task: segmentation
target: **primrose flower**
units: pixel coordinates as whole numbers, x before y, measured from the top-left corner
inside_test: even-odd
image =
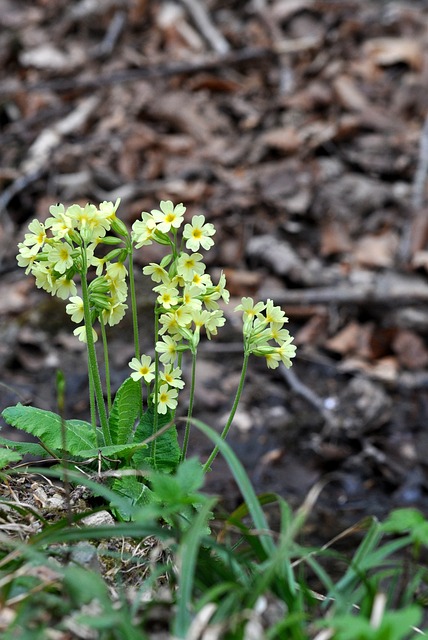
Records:
[[[152,244],[152,240],[154,239],[154,234],[156,230],[156,222],[151,214],[142,211],[141,216],[142,220],[138,220],[133,223],[132,228],[132,239],[135,244],[135,248],[140,248],[144,246]]]
[[[84,317],[84,306],[82,298],[79,296],[71,296],[70,299],[70,303],[66,305],[66,312],[71,316],[71,320],[76,323],[80,323]]]
[[[292,365],[291,358],[295,357],[296,346],[291,344],[293,337],[289,335],[289,338],[278,347],[276,349],[276,353],[280,358],[282,362],[286,368],[290,368]]]
[[[88,243],[93,242],[100,238],[105,236],[106,231],[110,229],[111,224],[110,220],[103,216],[94,205],[87,203],[84,208],[77,204],[73,204],[67,209],[66,213],[75,223],[84,241]]]
[[[269,334],[270,339],[275,340],[278,344],[282,344],[285,341],[290,337],[289,331],[283,327],[283,322],[272,322],[270,327]]]
[[[48,246],[48,259],[51,264],[53,264],[55,271],[60,274],[64,274],[69,268],[73,266],[74,262],[73,255],[72,256],[73,249],[71,245],[66,242],[55,242],[55,244]]]
[[[167,333],[175,339],[180,340],[180,332],[179,334],[180,325],[175,316],[176,315],[172,312],[160,314],[159,321],[162,326],[159,331],[159,336]]]
[[[178,350],[178,346],[176,342],[169,336],[164,336],[161,341],[156,342],[156,352],[161,354],[159,360],[164,364],[170,364],[174,363],[177,356]]]
[[[117,198],[116,202],[114,204],[110,201],[104,201],[100,203],[99,208],[99,212],[101,216],[109,220],[113,220],[116,216],[116,212],[119,206],[121,198]]]
[[[280,322],[284,323],[289,321],[285,314],[279,306],[274,306],[272,299],[268,299],[266,303],[265,314],[267,323]]]
[[[160,211],[156,209],[151,211],[151,213],[156,223],[159,230],[164,233],[168,233],[172,226],[175,230],[179,228],[183,221],[183,215],[186,210],[182,203],[175,206],[173,205],[172,201],[168,200],[160,202]]]
[[[43,289],[49,293],[52,293],[54,290],[54,278],[52,274],[52,267],[47,263],[44,264],[39,262],[37,264],[33,265],[32,272],[35,278],[35,283],[37,287]]]
[[[59,239],[66,237],[73,228],[73,220],[67,215],[63,204],[51,205],[49,211],[52,217],[48,218],[45,223],[45,227],[46,229],[50,228],[53,236]]]
[[[226,319],[225,319],[222,311],[218,309],[211,312],[208,319],[205,323],[205,327],[208,339],[211,339],[211,335],[217,335],[217,329],[225,325]]]
[[[179,294],[178,290],[174,287],[170,285],[163,284],[153,288],[155,292],[159,293],[157,300],[160,305],[166,309],[168,309],[178,304],[179,300],[178,296]]]
[[[145,275],[149,275],[154,282],[161,282],[165,283],[170,279],[167,272],[161,265],[152,262],[148,266],[143,267],[143,272]]]
[[[103,309],[101,313],[102,315],[103,322],[109,325],[109,326],[113,326],[120,323],[124,316],[129,305],[124,304],[120,299],[116,298],[111,298],[108,309]]]
[[[182,277],[185,282],[192,282],[195,274],[200,276],[204,273],[205,269],[205,265],[202,261],[203,257],[201,253],[195,253],[190,255],[184,252],[180,254],[180,255],[177,261],[177,272],[178,276]]]
[[[279,366],[281,359],[280,355],[276,352],[272,352],[274,353],[269,353],[264,355],[268,368],[275,369]],[[291,367],[291,362],[290,365]]]
[[[192,251],[198,251],[201,245],[207,251],[214,243],[210,236],[214,235],[216,231],[213,224],[209,223],[205,223],[205,217],[202,215],[197,215],[192,218],[191,224],[186,224],[183,232],[183,236],[186,240],[186,248]]]
[[[28,247],[27,247],[22,243],[18,243],[19,252],[16,257],[18,266],[26,268],[25,273],[27,276],[31,271],[34,263],[37,259],[37,255]]]
[[[146,355],[142,355],[140,359],[134,357],[129,363],[129,367],[135,371],[130,374],[132,379],[135,381],[139,381],[142,377],[146,383],[150,383],[154,379],[155,363],[151,361],[151,357]]]
[[[106,273],[105,277],[109,285],[110,292],[113,298],[117,298],[118,301],[123,302],[127,299],[128,287],[126,282],[127,270],[123,263],[119,262],[108,263],[106,269]]]
[[[228,303],[230,298],[230,294],[228,290],[226,288],[226,277],[223,271],[222,270],[219,280],[218,284],[214,287],[215,290],[223,300],[226,304]]]
[[[87,343],[87,342],[86,328],[84,324],[83,326],[77,327],[73,332],[74,335],[82,342]],[[94,328],[92,326],[92,333],[94,342],[96,342],[98,338],[98,336]]]
[[[177,399],[178,393],[177,389],[173,388],[168,388],[168,384],[163,384],[160,388],[158,394],[158,414],[166,414],[168,409],[168,408],[172,410],[176,409],[178,403]]]
[[[164,370],[159,374],[161,379],[170,387],[173,387],[178,389],[182,389],[185,385],[184,381],[181,378],[182,370],[178,367],[173,369],[171,364],[169,364],[164,366]]]
[[[261,315],[262,312],[265,308],[265,303],[260,301],[255,304],[251,297],[243,297],[241,300],[241,304],[236,307],[234,311],[243,311],[244,319],[248,319],[252,320],[256,317]]]
[[[39,220],[35,219],[28,225],[28,229],[32,232],[26,234],[23,244],[27,247],[31,247],[31,251],[34,255],[38,253],[45,243],[47,239],[45,227]]]
[[[71,298],[69,296],[73,296],[77,293],[77,288],[75,282],[65,274],[55,279],[54,284],[54,291],[52,291],[52,296],[54,292],[60,299],[66,300]]]

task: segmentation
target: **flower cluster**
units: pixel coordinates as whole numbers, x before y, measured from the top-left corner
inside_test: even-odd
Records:
[[[158,408],[159,413],[166,413],[167,408],[174,410],[177,405],[178,390],[184,386],[179,365],[183,351],[188,350],[195,354],[200,338],[202,328],[209,338],[217,334],[218,328],[224,325],[225,319],[217,301],[221,298],[227,302],[229,298],[224,273],[215,285],[207,271],[199,248],[208,249],[214,245],[212,237],[215,233],[214,225],[205,222],[204,215],[194,215],[190,223],[185,224],[179,237],[178,233],[184,222],[185,207],[181,204],[175,205],[169,200],[160,202],[160,208],[141,213],[141,219],[134,223],[132,229],[132,238],[136,248],[156,242],[169,247],[170,251],[159,264],[153,262],[143,268],[143,273],[151,278],[154,283],[153,289],[156,294],[157,339],[155,348],[158,359],[163,366],[163,371],[159,371]],[[135,371],[130,375],[135,379],[143,378],[146,383],[151,383],[155,364],[149,364],[149,356],[143,355],[140,359],[134,358],[128,365]]]
[[[83,207],[75,203],[67,208],[62,204],[53,205],[49,209],[51,216],[43,223],[36,219],[30,223],[23,242],[19,244],[18,264],[35,277],[37,287],[42,289],[65,300],[70,299],[65,309],[73,321],[80,324],[84,319],[84,306],[82,297],[78,295],[75,280],[76,274],[80,274],[81,278],[86,278],[88,267],[96,267],[96,277],[89,285],[89,298],[92,323],[98,317],[104,324],[115,325],[121,320],[127,307],[125,303],[127,296],[126,274],[127,270],[123,263],[128,253],[122,249],[115,249],[102,259],[95,256],[96,247],[101,243],[108,245],[120,244],[122,240],[115,236],[106,236],[110,230],[124,237],[127,233],[126,227],[116,216],[119,200],[115,202],[102,202],[98,208],[91,203]],[[86,327],[83,323],[74,332],[81,340],[86,341]],[[94,340],[98,336],[93,329]]]
[[[254,303],[253,299],[245,296],[235,310],[243,312],[243,324],[244,348],[248,354],[264,357],[268,367],[274,369],[278,367],[281,361],[288,369],[292,364],[291,360],[295,355],[296,347],[292,344],[293,338],[283,326],[289,321],[283,310],[279,306],[275,306],[269,298],[266,303],[262,302]]]
[[[184,387],[181,366],[184,351],[192,353],[192,399],[194,392],[195,359],[202,331],[211,339],[226,322],[219,301],[229,302],[229,294],[224,273],[215,284],[206,269],[201,251],[210,249],[214,244],[215,228],[201,215],[195,215],[185,224],[185,208],[182,203],[175,205],[169,200],[161,201],[158,209],[142,213],[130,232],[116,214],[119,203],[103,202],[98,206],[74,204],[66,208],[61,204],[50,206],[50,215],[44,223],[33,219],[23,241],[19,245],[18,264],[35,277],[37,286],[68,301],[66,309],[72,321],[80,325],[73,333],[88,344],[88,358],[97,396],[97,406],[103,407],[102,388],[97,367],[94,343],[98,336],[93,327],[95,320],[100,321],[103,343],[106,348],[105,324],[112,326],[119,323],[126,313],[129,277],[134,331],[135,356],[129,363],[132,379],[145,382],[148,395],[157,406],[157,413],[164,414],[177,408],[179,390]],[[271,301],[254,303],[251,298],[243,298],[237,309],[243,312],[244,353],[247,359],[250,354],[265,357],[268,367],[275,368],[282,362],[288,368],[296,352],[290,335],[283,325],[288,321],[283,311]],[[132,266],[132,251],[155,242],[167,247],[167,253],[159,263],[151,262],[143,268],[143,273],[151,278],[156,296],[155,315],[155,358],[139,353],[137,311]],[[96,255],[98,245],[112,245],[107,254]],[[80,276],[81,291],[79,296],[74,276]],[[104,428],[107,432],[106,416],[103,416]],[[129,266],[124,265],[129,256]],[[90,276],[89,269],[96,272]]]

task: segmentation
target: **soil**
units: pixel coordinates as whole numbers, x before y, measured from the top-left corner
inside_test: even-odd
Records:
[[[0,0],[0,64],[3,76],[0,86],[1,185],[0,208],[0,409],[20,401],[55,411],[55,374],[60,367],[67,379],[67,417],[88,417],[85,351],[74,336],[62,302],[40,291],[15,263],[16,247],[33,217],[45,218],[50,204],[121,199],[121,215],[130,226],[143,210],[154,209],[162,198],[185,203],[188,217],[200,212],[217,227],[216,246],[207,256],[211,273],[225,271],[232,296],[227,324],[218,339],[201,343],[195,415],[220,430],[232,403],[242,361],[239,319],[231,311],[243,295],[272,300],[285,309],[299,351],[293,369],[269,371],[258,359],[252,360],[242,402],[229,441],[248,471],[258,492],[276,491],[297,508],[315,483],[325,481],[309,528],[322,541],[369,514],[381,517],[395,507],[415,506],[428,515],[427,433],[428,391],[428,280],[426,176],[428,164],[427,85],[428,63],[428,10],[424,2],[234,0],[206,0],[201,19],[195,2],[128,0],[97,2]],[[111,332],[113,388],[128,375],[127,362],[132,358],[131,330],[126,324]],[[206,488],[220,495],[227,510],[239,504],[240,496],[225,464],[218,457]],[[138,286],[143,347],[150,350],[150,295],[142,279]],[[205,458],[211,446],[194,431],[191,452]],[[137,254],[139,267],[162,256],[155,246]]]

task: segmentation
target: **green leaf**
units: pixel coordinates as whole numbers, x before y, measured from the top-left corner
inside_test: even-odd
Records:
[[[154,499],[154,494],[148,487],[134,476],[123,476],[114,480],[112,489],[129,503],[129,508],[125,508],[121,507],[117,510],[121,517],[126,520],[132,517],[135,511],[135,506],[142,506],[150,504]]]
[[[193,589],[195,580],[195,573],[199,549],[206,531],[208,521],[211,516],[211,510],[217,500],[212,499],[207,502],[195,516],[192,523],[184,535],[178,551],[180,570],[178,578],[177,609],[177,613],[175,618],[173,631],[176,638],[184,639],[188,637],[188,633],[191,620],[192,602]]]
[[[131,437],[136,420],[138,416],[141,404],[141,386],[139,382],[135,382],[131,377],[125,380],[117,392],[109,418],[109,427],[112,440],[114,444],[124,444],[128,443]]]
[[[420,525],[425,522],[425,519],[421,512],[413,508],[403,508],[394,510],[381,525],[381,530],[390,533],[404,533],[410,531],[415,527]]]
[[[256,494],[249,478],[243,466],[229,445],[223,440],[219,434],[202,421],[196,419],[192,419],[192,423],[207,436],[216,445],[226,461],[231,471],[248,507],[249,512],[257,529],[262,530],[269,531],[269,527],[258,498]],[[260,535],[260,542],[268,555],[274,553],[275,549],[275,545],[270,535]]]
[[[22,455],[26,455],[26,454],[43,458],[49,455],[46,450],[40,444],[36,443],[32,443],[16,441],[11,440],[0,436],[0,445],[8,448]]]
[[[109,596],[107,587],[105,581],[96,572],[90,571],[80,566],[70,565],[64,571],[63,581],[67,590],[67,594],[76,606],[89,603],[95,598],[104,603],[109,601]]]
[[[80,452],[80,455],[85,458],[97,457],[100,453],[102,457],[110,458],[123,458],[128,459],[136,452],[142,449],[147,449],[148,445],[143,443],[138,444],[133,444],[113,445],[84,450]]]
[[[152,450],[152,456],[150,453],[141,451],[136,453],[133,458],[133,463],[136,468],[149,465],[154,468],[167,472],[175,470],[179,462],[181,453],[178,442],[177,433],[175,425],[171,425],[167,430],[156,437],[148,451]],[[144,441],[153,435],[154,410],[150,406],[143,416],[136,430],[134,438],[135,443]],[[171,412],[167,412],[166,414],[158,416],[158,431],[170,423],[172,418]]]
[[[6,408],[2,413],[3,418],[8,424],[36,437],[48,448],[55,452],[59,452],[63,450],[62,422],[60,416],[52,412],[28,406],[24,406],[19,403],[15,406]],[[66,451],[73,456],[82,457],[81,452],[88,449],[94,449],[97,445],[97,436],[91,424],[80,420],[64,420],[66,429]]]
[[[3,468],[14,462],[18,462],[22,460],[22,456],[17,452],[6,448],[2,446],[0,448],[0,468]]]
[[[197,490],[202,487],[204,480],[204,474],[202,464],[195,458],[187,460],[180,464],[175,475],[168,475],[164,473],[156,473],[151,476],[151,483],[157,498],[167,504],[192,504],[195,502],[200,503],[204,501],[203,494],[197,494]]]

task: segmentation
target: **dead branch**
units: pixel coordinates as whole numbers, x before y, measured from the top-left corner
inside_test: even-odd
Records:
[[[363,305],[372,304],[395,305],[401,303],[411,304],[426,303],[428,299],[428,285],[425,280],[417,275],[390,272],[383,274],[371,274],[372,278],[369,282],[357,283],[350,281],[343,282],[337,286],[271,292],[263,290],[263,296],[272,298],[278,304],[294,305],[331,304],[348,305],[346,304]]]
[[[194,23],[201,33],[205,40],[209,43],[213,50],[220,54],[227,54],[230,50],[229,44],[212,22],[208,13],[199,0],[180,0],[181,3],[189,13]]]
[[[56,79],[28,84],[21,85],[14,81],[8,85],[4,84],[0,92],[0,96],[6,96],[17,91],[42,91],[47,90],[58,92],[77,90],[86,91],[95,89],[100,87],[134,82],[139,80],[190,74],[207,71],[211,71],[225,67],[248,63],[265,59],[274,59],[282,53],[296,53],[309,50],[319,45],[319,38],[309,36],[280,42],[271,47],[249,47],[218,56],[203,56],[196,60],[154,64],[148,64],[135,69],[127,69],[91,77],[82,76]]]

